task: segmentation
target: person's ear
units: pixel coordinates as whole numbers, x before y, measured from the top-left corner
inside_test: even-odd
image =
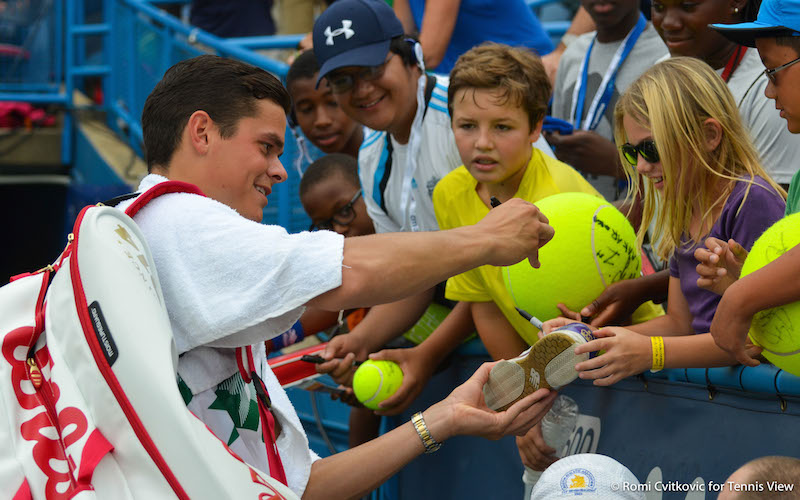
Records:
[[[543,125],[544,117],[542,117],[536,124],[531,131],[529,138],[531,143],[536,142],[539,138],[541,134]]]
[[[213,122],[207,112],[200,110],[196,110],[190,117],[187,123],[186,132],[191,148],[199,155],[207,154],[209,146],[210,132]]]
[[[730,7],[734,17],[742,18],[744,14],[744,10],[746,9],[748,2],[747,0],[731,0]]]
[[[703,123],[703,127],[705,138],[705,149],[709,152],[714,151],[719,145],[722,139],[722,125],[715,118],[707,118]]]

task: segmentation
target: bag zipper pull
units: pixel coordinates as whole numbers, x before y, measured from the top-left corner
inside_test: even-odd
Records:
[[[34,386],[34,388],[38,389],[41,387],[43,380],[43,376],[40,369],[33,358],[29,357],[27,360],[29,378]]]

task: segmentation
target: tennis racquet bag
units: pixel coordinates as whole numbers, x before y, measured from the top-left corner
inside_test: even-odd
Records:
[[[54,264],[34,273],[17,276],[0,289],[0,488],[1,499],[227,499],[292,499],[297,497],[282,483],[240,461],[184,404],[176,384],[177,354],[154,263],[143,236],[131,217],[153,197],[172,192],[200,193],[193,185],[167,181],[140,195],[125,213],[107,206],[88,206],[79,214],[66,248]]]

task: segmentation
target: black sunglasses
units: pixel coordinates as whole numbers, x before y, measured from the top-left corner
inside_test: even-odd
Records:
[[[637,162],[637,156],[641,155],[644,160],[649,163],[657,163],[660,159],[656,146],[655,141],[651,139],[647,139],[635,145],[628,143],[623,144],[620,148],[627,162],[632,166],[636,166]]]
[[[318,223],[312,223],[308,231],[323,230],[333,230],[333,223],[344,226],[348,225],[355,219],[355,212],[353,208],[354,204],[362,194],[362,190],[359,190],[350,201],[336,212],[333,217]]]

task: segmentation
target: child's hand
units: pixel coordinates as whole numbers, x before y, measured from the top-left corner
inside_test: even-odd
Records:
[[[727,288],[739,278],[743,263],[748,253],[739,243],[730,238],[727,243],[715,238],[706,238],[705,244],[706,249],[701,247],[695,250],[694,256],[700,263],[695,267],[700,276],[697,281],[698,286],[718,294],[722,295]]]
[[[573,319],[569,317],[558,317],[547,321],[543,322],[542,329],[539,333],[539,337],[540,339],[546,335],[562,327],[572,323],[580,322],[579,320]]]
[[[761,363],[753,357],[761,353],[761,348],[753,345],[748,337],[748,333],[753,315],[746,311],[747,308],[737,303],[734,288],[740,287],[736,284],[729,292],[723,295],[719,303],[710,327],[710,332],[717,346],[726,351],[744,366],[757,366]]]
[[[593,131],[575,130],[572,134],[562,135],[557,132],[545,133],[545,138],[552,148],[558,159],[584,172],[596,174],[615,175],[619,161],[618,151],[614,143]]]
[[[606,352],[596,357],[579,363],[575,367],[581,379],[594,380],[594,385],[603,386],[611,385],[628,376],[639,374],[652,367],[652,350],[650,337],[642,335],[622,327],[608,327],[592,333],[597,339],[575,348],[575,354],[582,354],[602,350]]]
[[[642,298],[641,283],[638,279],[629,279],[616,282],[607,287],[597,298],[580,311],[580,316],[592,318],[590,325],[594,327],[600,327],[611,324],[621,324],[627,322],[632,314],[643,302]]]
[[[401,385],[393,395],[379,404],[379,410],[375,412],[380,415],[396,415],[405,410],[416,398],[432,375],[435,368],[435,363],[430,361],[418,347],[411,348],[389,349],[380,351],[369,356],[373,360],[388,360],[396,362],[400,367],[403,373],[403,380]]]
[[[541,426],[539,422],[524,435],[516,438],[518,449],[523,465],[537,471],[543,471],[559,458],[554,455],[557,451],[546,444],[542,435]]]
[[[317,365],[316,369],[318,373],[329,374],[337,383],[350,386],[352,382],[352,377],[355,370],[354,363],[355,359],[361,361],[365,360],[368,354],[363,347],[357,336],[352,334],[342,334],[332,338],[326,347],[320,354],[324,359],[329,360],[324,363]]]

